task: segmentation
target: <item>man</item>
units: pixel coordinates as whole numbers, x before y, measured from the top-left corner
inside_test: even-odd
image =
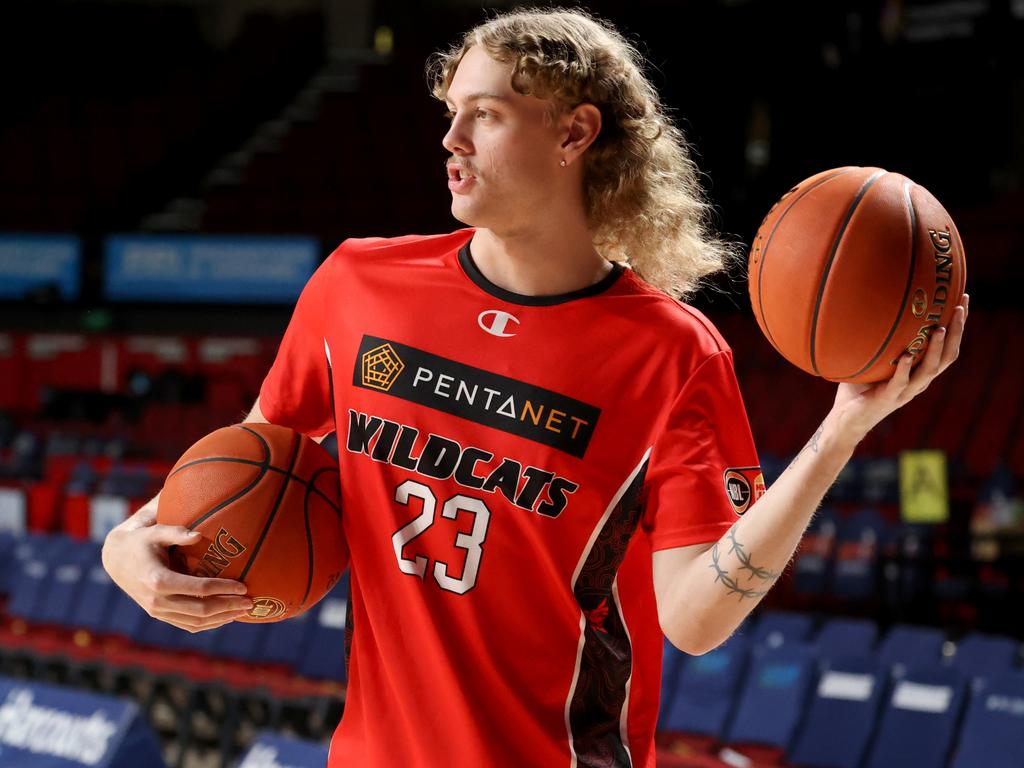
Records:
[[[444,139],[453,215],[470,227],[445,235],[346,241],[323,264],[305,288],[249,421],[271,421],[316,436],[338,431],[345,529],[352,556],[350,680],[344,717],[332,741],[330,766],[653,766],[662,632],[681,650],[701,655],[726,640],[784,569],[822,497],[862,437],[881,419],[917,394],[956,357],[966,317],[966,298],[947,336],[939,332],[913,374],[908,355],[883,385],[840,385],[833,408],[797,459],[766,492],[727,345],[706,317],[664,292],[684,293],[732,258],[728,246],[714,239],[682,136],[666,119],[636,53],[615,30],[576,11],[507,13],[476,28],[433,64],[434,93],[447,103],[452,124]],[[166,546],[191,540],[183,529],[152,525],[155,500],[109,535],[103,559],[115,580],[153,615],[192,631],[218,626],[243,614],[250,604],[237,582],[186,577],[166,570]]]

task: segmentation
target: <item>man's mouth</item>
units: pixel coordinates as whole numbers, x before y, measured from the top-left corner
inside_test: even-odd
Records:
[[[456,165],[447,165],[449,180],[455,181],[464,180],[470,178],[475,178],[475,176],[460,166]]]

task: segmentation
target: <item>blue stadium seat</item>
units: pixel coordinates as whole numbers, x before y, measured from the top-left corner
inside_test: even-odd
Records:
[[[316,606],[307,647],[299,662],[298,671],[306,677],[344,682],[348,679],[345,667],[344,641],[347,601],[336,588]]]
[[[52,578],[42,592],[38,615],[38,621],[69,627],[75,626],[73,615],[85,580],[85,575],[91,567],[100,561],[100,545],[92,542],[78,542],[73,547],[63,550],[63,556],[51,563],[53,569]]]
[[[813,766],[817,768],[859,768],[867,750],[888,678],[888,671],[872,656],[852,656],[830,660],[820,676],[803,721],[788,757],[789,762],[796,766]]]
[[[883,639],[878,649],[878,656],[883,663],[894,668],[898,674],[900,667],[940,664],[945,636],[941,630],[934,628],[909,625],[894,625]]]
[[[953,666],[969,677],[983,677],[991,679],[1000,677],[1013,668],[1018,655],[1019,642],[1012,637],[970,633],[958,643],[956,653],[952,660]]]
[[[878,511],[872,508],[864,508],[842,523],[839,535],[832,581],[832,593],[849,600],[865,600],[875,594],[877,569],[881,551],[893,539],[889,523]]]
[[[842,516],[835,508],[824,507],[818,513],[804,536],[794,562],[793,588],[795,592],[810,595],[820,595],[825,593],[831,574],[836,542]]]
[[[989,681],[975,687],[971,695],[951,768],[1024,768],[1024,674],[1020,673]]]
[[[71,614],[71,620],[74,625],[97,633],[109,631],[109,616],[116,597],[121,591],[113,582],[101,564],[95,563],[86,569],[83,575],[83,582]]]
[[[151,620],[144,610],[136,604],[133,599],[121,590],[115,588],[109,609],[108,623],[105,628],[107,632],[123,636],[135,640],[140,638],[143,626],[146,622]]]
[[[933,666],[914,666],[901,678],[894,682],[866,768],[888,768],[911,765],[915,768],[945,768],[956,733],[956,728],[966,695],[966,680],[959,671],[947,667]]]
[[[762,612],[752,633],[753,646],[760,648],[778,648],[785,645],[805,642],[812,632],[815,620],[811,614],[774,610],[770,610]]]
[[[804,711],[807,695],[815,675],[817,660],[812,647],[802,644],[789,644],[773,650],[755,651],[749,674],[741,692],[735,717],[727,732],[726,741],[733,744],[752,744],[773,746],[785,750],[790,744]]]
[[[153,481],[148,471],[144,466],[136,465],[126,465],[119,462],[112,466],[106,476],[99,480],[96,493],[131,498],[141,498],[147,496]]]
[[[9,615],[29,621],[38,621],[42,603],[42,598],[52,579],[53,567],[43,558],[31,557],[18,563],[11,581],[11,594],[7,609]]]
[[[256,661],[260,656],[260,648],[269,628],[266,624],[256,624],[236,621],[223,626],[219,631],[215,651],[220,655],[247,662]]]
[[[724,732],[734,707],[737,693],[746,671],[751,649],[751,641],[743,635],[735,635],[719,647],[703,655],[691,657],[680,671],[676,690],[668,706],[663,723],[664,730],[671,732],[695,734],[720,738]]]
[[[668,706],[674,695],[683,666],[690,657],[678,649],[665,638],[663,645],[663,656],[658,730],[664,728],[662,724],[668,711]]]
[[[72,560],[78,542],[65,536],[35,536],[26,537],[14,546],[13,571],[10,577],[10,601],[7,608],[10,615],[32,622],[45,623],[52,622],[47,613],[46,597],[52,583],[56,567]]]
[[[190,633],[164,621],[150,617],[147,613],[136,634],[133,639],[138,643],[170,651],[179,649],[187,642],[185,638],[190,637]]]
[[[266,634],[260,653],[260,661],[284,664],[294,667],[298,666],[311,630],[315,623],[311,618],[318,610],[315,608],[290,619],[274,623],[263,628]]]
[[[76,463],[72,470],[68,481],[64,488],[66,493],[86,494],[91,494],[99,481],[98,473],[89,459],[83,458]]]
[[[0,553],[5,557],[12,555],[13,549],[17,542],[22,539],[22,534],[13,532],[5,529],[0,529]]]
[[[828,659],[846,656],[853,656],[872,652],[877,641],[878,628],[872,620],[838,617],[827,621],[812,641],[820,658]]]

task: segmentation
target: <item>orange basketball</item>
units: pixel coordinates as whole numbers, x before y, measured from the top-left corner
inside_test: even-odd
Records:
[[[748,278],[753,311],[765,336],[786,359],[806,372],[834,381],[869,383],[890,378],[901,355],[909,351],[918,363],[935,328],[949,324],[965,290],[965,260],[962,242],[952,219],[932,194],[906,177],[874,167],[843,167],[822,172],[798,184],[779,200],[761,223],[750,252]]]
[[[200,532],[203,538],[193,545],[174,547],[171,563],[180,571],[198,576],[234,579],[244,582],[255,605],[242,622],[272,622],[299,614],[321,599],[340,577],[348,562],[348,549],[342,532],[338,462],[316,442],[286,427],[262,423],[245,423],[222,428],[204,437],[185,452],[169,474],[158,501],[158,523],[183,526]]]

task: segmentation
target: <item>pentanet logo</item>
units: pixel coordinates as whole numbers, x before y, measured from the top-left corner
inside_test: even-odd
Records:
[[[451,414],[550,446],[580,458],[584,455],[600,415],[600,409],[557,392],[471,366],[393,341],[367,335],[363,337],[354,366],[353,383],[356,387],[372,389],[421,405]]]

